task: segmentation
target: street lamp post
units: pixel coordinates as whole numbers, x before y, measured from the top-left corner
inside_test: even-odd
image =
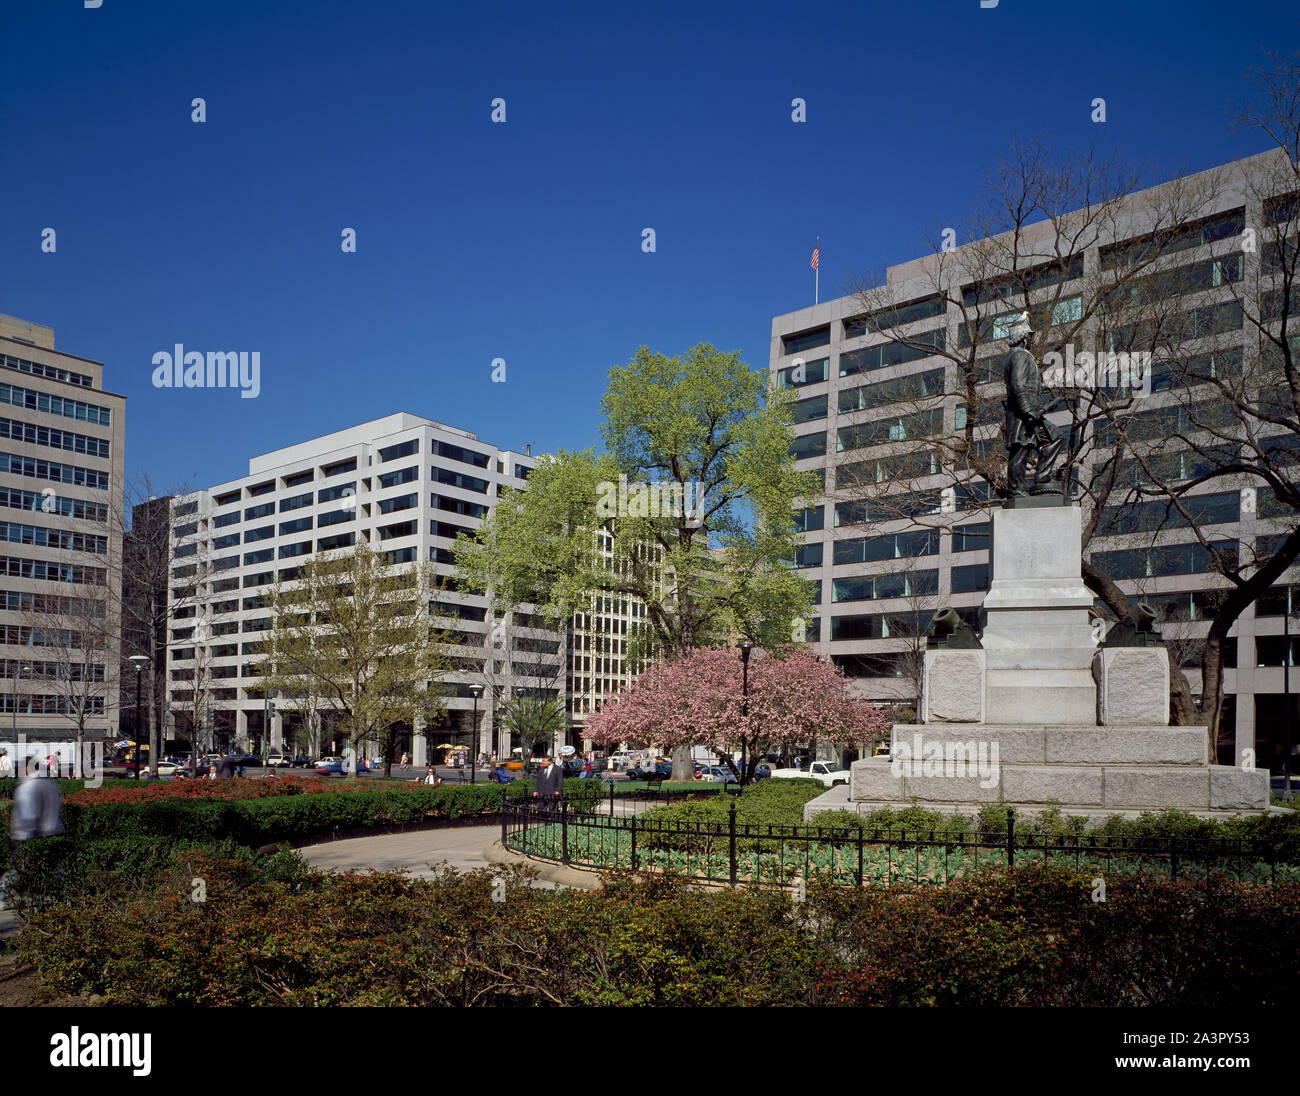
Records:
[[[739,645],[742,662],[742,718],[748,720],[748,666],[754,644],[748,640],[743,640]],[[742,781],[748,773],[747,756],[747,725],[746,734],[742,736],[741,765]]]
[[[151,662],[149,657],[141,654],[130,656],[130,660],[136,668],[136,694],[135,717],[133,732],[133,737],[135,745],[135,779],[140,780],[140,755],[141,751],[140,734],[141,704],[141,675],[143,667]]]
[[[1290,758],[1292,745],[1292,722],[1293,716],[1290,692],[1290,668],[1292,657],[1289,626],[1291,610],[1289,590],[1284,621],[1285,648],[1284,659],[1284,702],[1285,708],[1283,722],[1283,784],[1282,797],[1286,802],[1292,798]]]
[[[476,783],[476,770],[478,735],[477,707],[479,698],[483,691],[483,686],[479,684],[469,686],[473,697],[473,714],[471,748],[471,783]]]

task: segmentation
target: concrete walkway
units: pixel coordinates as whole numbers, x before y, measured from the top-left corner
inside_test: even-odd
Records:
[[[500,843],[500,826],[495,825],[440,829],[337,840],[304,847],[299,850],[312,866],[324,870],[393,870],[405,867],[414,878],[429,878],[433,873],[430,864],[444,863],[460,870],[512,865],[533,867],[538,873],[534,886],[550,890],[558,886],[592,890],[601,888],[599,878],[593,873],[528,859],[503,848]]]
[[[490,863],[483,855],[485,849],[500,837],[500,825],[441,828],[329,841],[303,847],[298,850],[310,864],[321,869],[393,870],[407,867],[414,877],[427,877],[431,875],[429,864],[442,862],[461,870],[489,867]]]

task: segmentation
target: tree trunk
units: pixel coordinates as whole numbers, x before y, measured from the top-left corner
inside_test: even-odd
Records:
[[[1208,763],[1217,764],[1217,749],[1223,700],[1222,687],[1222,650],[1221,639],[1213,625],[1205,641],[1202,668],[1202,717],[1208,729]]]
[[[1189,681],[1182,668],[1174,665],[1171,659],[1170,670],[1170,712],[1172,725],[1189,726],[1200,725],[1201,714],[1194,700]]]

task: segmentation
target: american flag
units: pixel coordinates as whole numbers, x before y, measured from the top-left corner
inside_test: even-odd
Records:
[[[814,269],[819,269],[819,263],[820,251],[818,242],[815,246],[811,256],[810,267]]]

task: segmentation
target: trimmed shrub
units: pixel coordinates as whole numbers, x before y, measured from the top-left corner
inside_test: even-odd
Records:
[[[152,896],[115,903],[103,898],[31,915],[21,945],[49,989],[65,993],[103,993],[113,1005],[505,1005],[1173,1005],[1253,1007],[1285,1004],[1300,948],[1300,886],[1263,887],[1224,880],[1113,880],[1105,903],[1092,902],[1090,876],[1050,864],[988,873],[941,888],[809,888],[807,902],[793,903],[779,890],[698,891],[660,877],[644,883],[613,875],[602,892],[534,890],[522,873],[507,874],[505,902],[491,900],[496,869],[461,875],[449,869],[422,880],[391,873],[324,875],[270,857],[259,863],[191,855]],[[207,902],[189,901],[189,873],[207,879]]]

